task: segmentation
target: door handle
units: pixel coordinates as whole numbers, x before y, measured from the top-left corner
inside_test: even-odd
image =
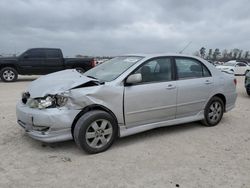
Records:
[[[166,89],[170,90],[171,89],[175,89],[177,87],[171,84],[169,84]]]
[[[212,81],[208,80],[207,81],[206,79],[205,84],[212,84]]]

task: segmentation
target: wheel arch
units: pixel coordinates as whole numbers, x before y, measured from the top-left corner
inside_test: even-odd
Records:
[[[14,68],[17,72],[18,70],[18,69],[16,65],[10,64],[0,64],[0,70],[2,70],[4,68],[9,67]]]
[[[71,131],[73,138],[74,136],[74,129],[77,122],[81,116],[90,111],[96,110],[100,110],[104,111],[108,113],[114,118],[116,122],[118,127],[117,126],[118,130],[118,137],[119,135],[119,130],[118,121],[115,115],[111,110],[104,106],[99,104],[93,104],[88,106],[87,106],[82,109],[76,116],[74,119],[74,120],[71,127]]]
[[[214,97],[218,97],[223,101],[224,105],[224,112],[226,109],[226,99],[225,95],[221,94],[223,93],[219,93],[214,95],[210,98],[212,99]]]

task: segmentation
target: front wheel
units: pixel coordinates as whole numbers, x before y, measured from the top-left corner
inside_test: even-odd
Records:
[[[6,68],[2,68],[0,72],[0,76],[2,81],[7,82],[12,82],[16,81],[18,77],[18,73],[17,72],[14,68],[10,67],[4,67]]]
[[[205,108],[204,113],[204,120],[202,121],[205,126],[214,126],[218,124],[221,120],[223,116],[224,110],[224,102],[218,97],[213,97],[208,103]]]
[[[113,143],[117,136],[118,128],[117,129],[117,124],[114,118],[108,113],[104,111],[99,110],[95,110],[86,113],[78,120],[74,129],[74,139],[78,147],[86,152],[91,154],[98,153],[102,152],[108,149]]]

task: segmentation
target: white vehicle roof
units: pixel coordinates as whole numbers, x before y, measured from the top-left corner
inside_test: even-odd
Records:
[[[146,58],[150,58],[162,56],[172,56],[183,57],[187,57],[198,58],[200,57],[190,55],[175,53],[154,53],[150,54],[142,53],[136,53],[134,54],[126,54],[123,56],[141,56]]]

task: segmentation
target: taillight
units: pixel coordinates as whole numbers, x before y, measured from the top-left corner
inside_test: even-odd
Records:
[[[96,60],[94,58],[91,62],[91,66],[94,67],[96,66]]]
[[[237,80],[238,79],[234,78],[234,83],[236,87],[237,84]]]

